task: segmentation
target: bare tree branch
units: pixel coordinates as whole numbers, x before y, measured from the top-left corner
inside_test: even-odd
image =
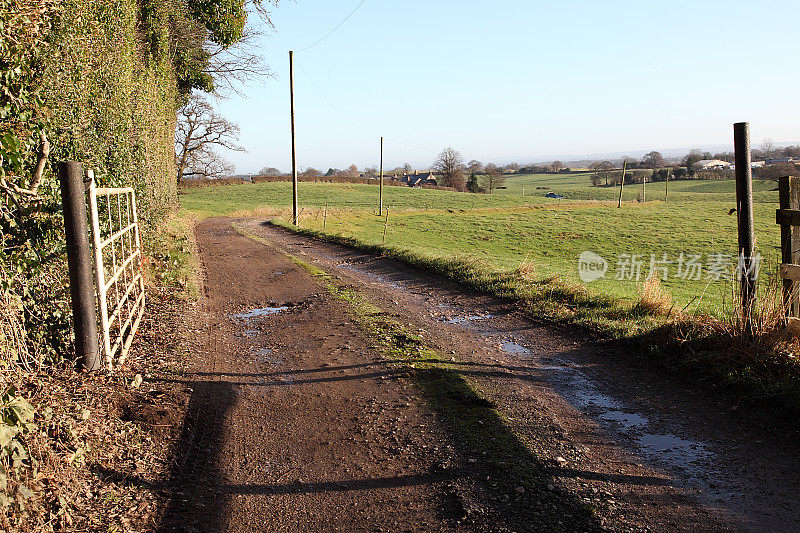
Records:
[[[452,187],[459,191],[464,191],[466,186],[464,172],[465,168],[461,154],[455,149],[448,147],[439,154],[433,163],[432,170],[442,173],[442,180],[444,186]]]
[[[183,178],[190,176],[209,178],[217,177],[233,171],[233,166],[222,158],[216,151],[219,147],[234,151],[245,151],[245,149],[237,144],[239,136],[239,127],[218,115],[205,98],[193,93],[187,103],[178,113],[175,144],[176,152],[177,181],[180,183]]]
[[[222,97],[231,92],[242,96],[241,88],[248,82],[259,79],[274,77],[273,73],[265,63],[260,51],[258,40],[263,33],[248,27],[240,40],[232,46],[226,48],[207,40],[204,47],[208,55],[208,63],[203,72],[210,75],[214,80],[217,93]]]

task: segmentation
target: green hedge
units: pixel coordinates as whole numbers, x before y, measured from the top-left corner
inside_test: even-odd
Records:
[[[175,111],[180,102],[173,50],[175,24],[187,9],[176,0],[63,0],[0,0],[0,159],[0,174],[6,183],[26,188],[31,181],[40,133],[46,133],[52,147],[37,198],[0,191],[0,301],[22,301],[18,312],[0,314],[0,365],[27,357],[37,362],[62,360],[69,355],[68,291],[65,280],[65,252],[55,161],[76,160],[95,170],[99,183],[106,186],[131,185],[137,190],[145,235],[155,232],[175,203],[174,141]],[[22,344],[11,333],[22,329],[27,340]]]

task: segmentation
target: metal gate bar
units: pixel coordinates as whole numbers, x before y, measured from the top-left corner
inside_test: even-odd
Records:
[[[140,234],[134,189],[129,187],[117,188],[99,188],[95,186],[92,172],[88,171],[90,176],[89,197],[94,249],[97,294],[102,335],[102,348],[108,369],[112,370],[123,363],[139,325],[145,307],[145,296]],[[104,210],[98,206],[105,202]]]

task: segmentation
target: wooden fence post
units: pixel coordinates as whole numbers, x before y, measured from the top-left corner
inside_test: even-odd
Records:
[[[328,204],[326,201],[324,209],[323,226],[323,232],[324,232],[326,228],[327,212],[328,208]]]
[[[92,269],[92,254],[89,241],[84,182],[84,173],[81,163],[70,161],[57,163],[60,182],[66,241],[71,301],[75,339],[75,354],[80,360],[81,368],[92,371],[100,369],[100,362],[93,276]]]
[[[744,122],[734,124],[734,137],[738,239],[738,253],[741,271],[741,290],[743,319],[748,326],[748,331],[752,315],[752,310],[755,299],[755,270],[754,266],[755,244],[753,209],[752,179],[749,123]]]
[[[797,317],[800,310],[800,304],[797,291],[798,269],[792,267],[800,262],[800,232],[793,226],[790,212],[800,210],[800,177],[787,176],[779,178],[779,210],[776,215],[776,221],[781,227],[781,261],[780,274],[783,279],[783,305],[787,317]]]
[[[388,225],[389,210],[390,208],[391,207],[387,206],[386,211],[384,228],[383,233],[382,244],[385,244],[386,237]]]

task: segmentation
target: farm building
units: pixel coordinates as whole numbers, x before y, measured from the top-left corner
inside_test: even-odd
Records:
[[[794,165],[800,164],[800,158],[792,157],[783,157],[779,158],[775,158],[769,159],[764,162],[764,166],[776,165],[781,164],[796,164]]]
[[[404,175],[400,180],[401,182],[406,184],[411,187],[420,187],[423,185],[437,185],[436,178],[432,172],[419,173],[415,171],[416,173]]]
[[[722,160],[716,159],[711,159],[707,160],[703,160],[697,161],[694,165],[696,169],[701,170],[723,169],[727,169],[731,167],[731,163]]]

